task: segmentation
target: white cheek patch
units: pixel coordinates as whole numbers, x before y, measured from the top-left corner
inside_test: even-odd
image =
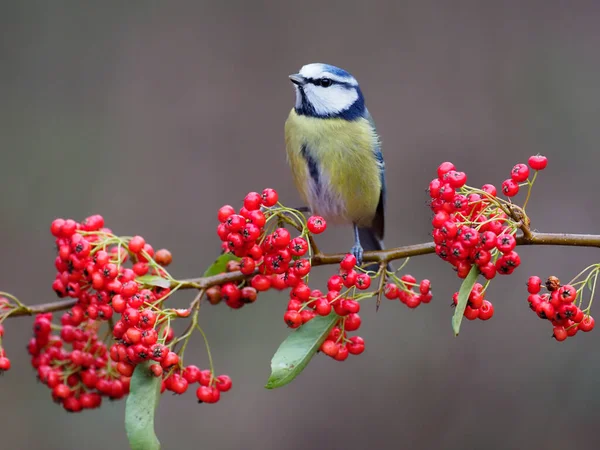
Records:
[[[349,89],[340,85],[333,85],[327,88],[310,84],[306,84],[303,88],[308,100],[318,115],[325,115],[336,114],[349,108],[358,100],[358,92],[354,89]]]

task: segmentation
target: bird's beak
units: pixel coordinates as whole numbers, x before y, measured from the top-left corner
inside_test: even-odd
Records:
[[[306,84],[306,80],[302,75],[298,74],[291,74],[293,75],[289,75],[290,80],[296,85],[301,86],[305,84]]]

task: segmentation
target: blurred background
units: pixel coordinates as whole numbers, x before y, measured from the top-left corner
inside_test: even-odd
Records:
[[[200,1],[178,6],[170,2],[2,2],[0,9],[0,287],[30,304],[52,301],[54,247],[48,226],[55,217],[81,218],[99,212],[119,235],[143,234],[156,248],[168,247],[175,257],[170,273],[181,278],[200,275],[217,255],[216,210],[224,203],[239,205],[247,191],[275,187],[286,204],[299,204],[285,160],[282,127],[295,98],[288,76],[308,62],[327,62],[348,69],[359,81],[383,139],[388,176],[387,246],[396,246],[429,240],[430,218],[425,190],[439,163],[449,159],[468,174],[470,185],[500,184],[515,164],[538,152],[550,157],[549,169],[538,178],[529,210],[533,226],[543,231],[600,233],[598,199],[600,72],[600,6],[597,2],[527,1],[302,1],[288,2]],[[569,279],[588,264],[600,260],[598,249],[522,248],[523,265],[511,277],[494,282],[488,294],[496,309],[491,321],[466,323],[458,339],[451,334],[449,300],[460,284],[449,266],[434,256],[413,259],[407,269],[413,276],[432,279],[435,300],[413,311],[397,302],[386,302],[376,315],[374,303],[362,306],[366,353],[341,364],[319,355],[292,385],[273,391],[264,390],[272,355],[288,332],[282,320],[286,295],[263,294],[256,304],[234,312],[223,305],[203,308],[201,323],[210,338],[218,372],[232,375],[235,388],[216,405],[198,405],[192,390],[180,398],[165,394],[158,409],[157,430],[165,449],[451,449],[598,449],[600,436],[595,427],[600,406],[598,330],[558,344],[550,338],[551,328],[527,310],[525,281],[531,274]],[[31,318],[9,319],[3,343],[14,367],[0,379],[0,447],[8,449],[127,449],[123,425],[124,401],[104,403],[100,409],[71,415],[51,402],[49,390],[37,382],[24,348],[30,334]],[[327,251],[344,251],[351,245],[351,228],[330,229],[319,241]],[[186,351],[186,360],[205,368],[208,364],[200,338]],[[320,268],[314,283],[322,285],[334,268]],[[194,293],[178,296],[173,303],[187,305]]]

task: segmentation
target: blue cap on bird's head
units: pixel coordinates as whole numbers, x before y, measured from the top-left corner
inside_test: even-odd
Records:
[[[288,76],[296,88],[296,98],[295,109],[297,114],[320,118],[340,118],[348,120],[354,120],[364,116],[365,112],[364,98],[357,81],[351,74],[340,68],[331,65],[320,63],[312,63],[302,67],[299,73]]]

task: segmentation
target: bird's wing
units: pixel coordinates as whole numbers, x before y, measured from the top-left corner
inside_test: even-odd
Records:
[[[386,185],[385,178],[385,163],[381,149],[381,145],[378,138],[377,144],[374,148],[374,155],[380,168],[381,190],[379,201],[372,227],[376,234],[377,238],[381,240],[384,238],[385,220]],[[365,109],[365,117],[369,122],[376,134],[376,129],[374,121],[367,109]]]

